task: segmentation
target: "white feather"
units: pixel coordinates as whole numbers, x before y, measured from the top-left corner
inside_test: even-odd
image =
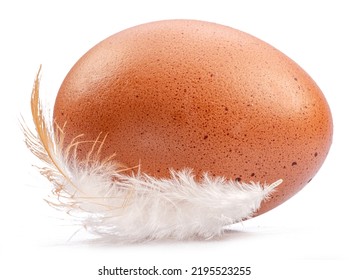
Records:
[[[52,133],[52,125],[45,120],[39,99],[39,72],[34,85],[32,96],[32,113],[37,133],[32,132],[27,126],[23,124],[23,129],[27,146],[44,164],[40,170],[43,175],[53,183],[53,191],[49,201],[50,205],[67,212],[92,233],[129,242],[168,238],[179,239],[202,238],[206,239],[223,234],[225,226],[247,219],[260,207],[262,201],[267,199],[273,191],[283,180],[278,180],[274,184],[262,186],[258,183],[242,183],[226,179],[222,177],[210,177],[208,173],[197,179],[189,169],[178,172],[171,170],[169,178],[161,179],[150,176],[141,172],[140,168],[135,172],[122,172],[113,159],[99,160],[97,148],[103,146],[103,141],[96,140],[94,148],[84,161],[78,160],[74,155],[74,150],[78,145],[77,137],[68,148],[63,149],[64,129],[58,129],[56,133]]]

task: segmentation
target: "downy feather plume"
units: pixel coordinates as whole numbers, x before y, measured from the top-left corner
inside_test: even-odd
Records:
[[[63,147],[64,133],[64,127],[54,126],[46,117],[39,97],[40,75],[40,69],[34,83],[31,98],[31,108],[35,131],[30,129],[23,120],[22,127],[27,147],[42,163],[39,172],[53,184],[52,194],[48,199],[49,205],[66,212],[85,228],[92,233],[122,241],[131,242],[169,238],[178,240],[196,238],[208,239],[223,234],[225,226],[242,221],[252,216],[255,211],[259,209],[262,201],[268,198],[273,191],[283,180],[279,180],[270,185],[263,185],[254,182],[246,183],[238,182],[220,177],[211,177],[208,173],[197,179],[191,170],[171,171],[169,178],[156,178],[143,173],[140,167],[131,172],[118,164],[113,155],[104,159],[100,158],[99,153],[106,137],[101,136],[93,142],[93,147],[84,160],[77,159],[76,152],[82,135],[77,135],[73,141],[67,147]]]

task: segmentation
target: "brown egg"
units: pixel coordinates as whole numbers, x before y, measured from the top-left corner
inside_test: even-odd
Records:
[[[78,135],[84,134],[84,140],[95,140],[100,133],[108,134],[102,152],[103,157],[115,153],[118,161],[129,167],[140,165],[143,172],[158,177],[168,177],[170,168],[178,170],[190,167],[198,177],[204,172],[240,181],[255,181],[271,183],[281,178],[284,182],[270,200],[264,203],[257,214],[265,212],[280,204],[295,194],[313,178],[325,159],[332,141],[332,120],[328,105],[320,89],[306,72],[284,54],[266,43],[250,35],[232,28],[212,23],[189,20],[170,20],[150,23],[127,29],[102,41],[85,54],[73,67],[66,77],[59,91],[54,108],[54,119],[61,127],[65,123],[65,145]],[[79,156],[83,157],[91,148],[91,142],[79,146]]]

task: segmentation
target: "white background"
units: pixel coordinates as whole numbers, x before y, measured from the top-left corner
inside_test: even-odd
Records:
[[[347,1],[332,0],[328,1],[218,1],[130,1],[6,1],[0,0],[0,120],[1,124],[0,151],[1,176],[0,209],[0,279],[99,279],[103,276],[97,276],[97,270],[104,265],[110,267],[121,266],[125,268],[150,267],[189,269],[193,266],[252,266],[252,276],[244,279],[297,279],[309,277],[313,279],[349,279],[348,181],[349,131],[348,122],[349,66],[349,12]],[[104,38],[125,28],[149,21],[172,18],[202,19],[231,26],[257,36],[278,48],[302,66],[314,79],[323,91],[331,107],[334,120],[334,140],[329,156],[315,178],[297,195],[279,207],[259,217],[234,226],[232,232],[221,240],[188,242],[162,242],[133,245],[108,244],[83,242],[84,233],[72,226],[42,200],[50,193],[50,185],[30,166],[35,161],[24,145],[18,120],[21,113],[29,121],[29,100],[34,77],[39,66],[43,63],[41,92],[51,104],[65,75],[80,56]],[[187,279],[183,276],[177,279]]]

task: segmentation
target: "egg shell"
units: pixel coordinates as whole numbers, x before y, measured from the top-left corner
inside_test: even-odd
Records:
[[[284,202],[305,186],[317,172],[325,159],[332,141],[332,121],[329,107],[320,89],[307,73],[287,56],[268,44],[250,35],[227,26],[206,22],[190,20],[168,20],[144,24],[124,30],[102,41],[82,56],[69,72],[59,89],[54,108],[54,120],[60,126],[65,125],[65,146],[78,134],[84,134],[84,140],[95,140],[100,133],[107,135],[101,154],[103,158],[115,153],[117,160],[127,167],[141,166],[141,171],[156,177],[168,177],[170,168],[178,170],[190,167],[199,178],[205,171],[214,176],[223,176],[229,179],[271,183],[281,178],[284,182],[268,201],[264,202],[257,215],[265,212]],[[91,148],[92,143],[82,143],[78,149],[78,157],[84,157]]]

